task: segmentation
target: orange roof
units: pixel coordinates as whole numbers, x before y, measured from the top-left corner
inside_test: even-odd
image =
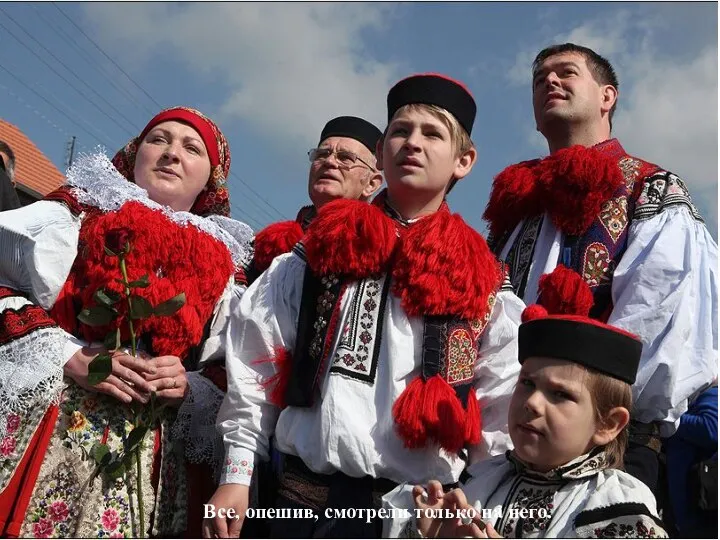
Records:
[[[39,193],[44,196],[65,183],[65,177],[57,168],[37,147],[20,129],[10,123],[0,119],[0,139],[9,145],[15,155],[15,179],[17,183],[25,186]]]

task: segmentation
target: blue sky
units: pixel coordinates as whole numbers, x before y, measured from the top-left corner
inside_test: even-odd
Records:
[[[232,153],[231,194],[234,216],[257,228],[280,218],[293,218],[298,208],[307,203],[307,150],[314,145],[325,121],[342,113],[363,116],[385,128],[385,93],[396,80],[414,72],[438,71],[466,81],[479,106],[473,134],[480,158],[472,173],[449,195],[450,206],[481,232],[486,228],[481,218],[493,176],[510,163],[546,154],[544,139],[535,131],[530,100],[530,63],[541,47],[568,40],[594,48],[614,63],[620,79],[620,101],[613,131],[630,153],[665,166],[685,179],[713,235],[717,238],[718,124],[717,57],[717,3],[351,3],[57,3],[0,3],[0,112],[2,118],[18,125],[62,171],[67,140],[74,134],[81,152],[102,144],[112,153],[138,132],[161,106],[192,105],[214,118],[228,137]]]

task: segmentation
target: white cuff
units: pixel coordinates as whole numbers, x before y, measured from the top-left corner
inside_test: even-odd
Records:
[[[254,453],[246,449],[233,447],[227,449],[219,484],[238,484],[250,486],[254,467],[254,461],[255,457]]]
[[[81,339],[77,338],[71,334],[64,332],[67,339],[66,343],[65,343],[63,355],[64,360],[61,365],[64,366],[77,351],[88,345],[88,343]]]

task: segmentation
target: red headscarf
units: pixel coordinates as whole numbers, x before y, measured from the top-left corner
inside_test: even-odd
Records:
[[[215,215],[230,216],[229,192],[225,186],[229,172],[231,159],[228,144],[224,136],[216,124],[197,110],[186,107],[174,107],[162,111],[150,120],[138,137],[132,139],[113,157],[112,162],[121,174],[130,181],[134,182],[134,170],[137,151],[139,145],[150,130],[157,125],[166,121],[179,121],[187,123],[197,131],[206,146],[211,165],[211,173],[207,183],[203,190],[196,199],[190,211],[201,216]]]

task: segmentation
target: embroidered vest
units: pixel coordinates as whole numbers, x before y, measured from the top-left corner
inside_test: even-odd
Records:
[[[589,316],[606,322],[612,310],[611,289],[613,274],[627,247],[627,233],[640,194],[636,188],[637,182],[660,170],[658,166],[628,155],[617,141],[611,140],[594,147],[616,159],[625,181],[603,205],[587,230],[581,235],[563,234],[563,241],[557,263],[564,265],[580,274],[592,291],[595,301]],[[509,266],[510,279],[519,296],[524,297],[530,267],[543,219],[542,214],[525,220],[505,260]],[[491,250],[499,256],[513,231],[506,231],[500,238],[488,240]]]

